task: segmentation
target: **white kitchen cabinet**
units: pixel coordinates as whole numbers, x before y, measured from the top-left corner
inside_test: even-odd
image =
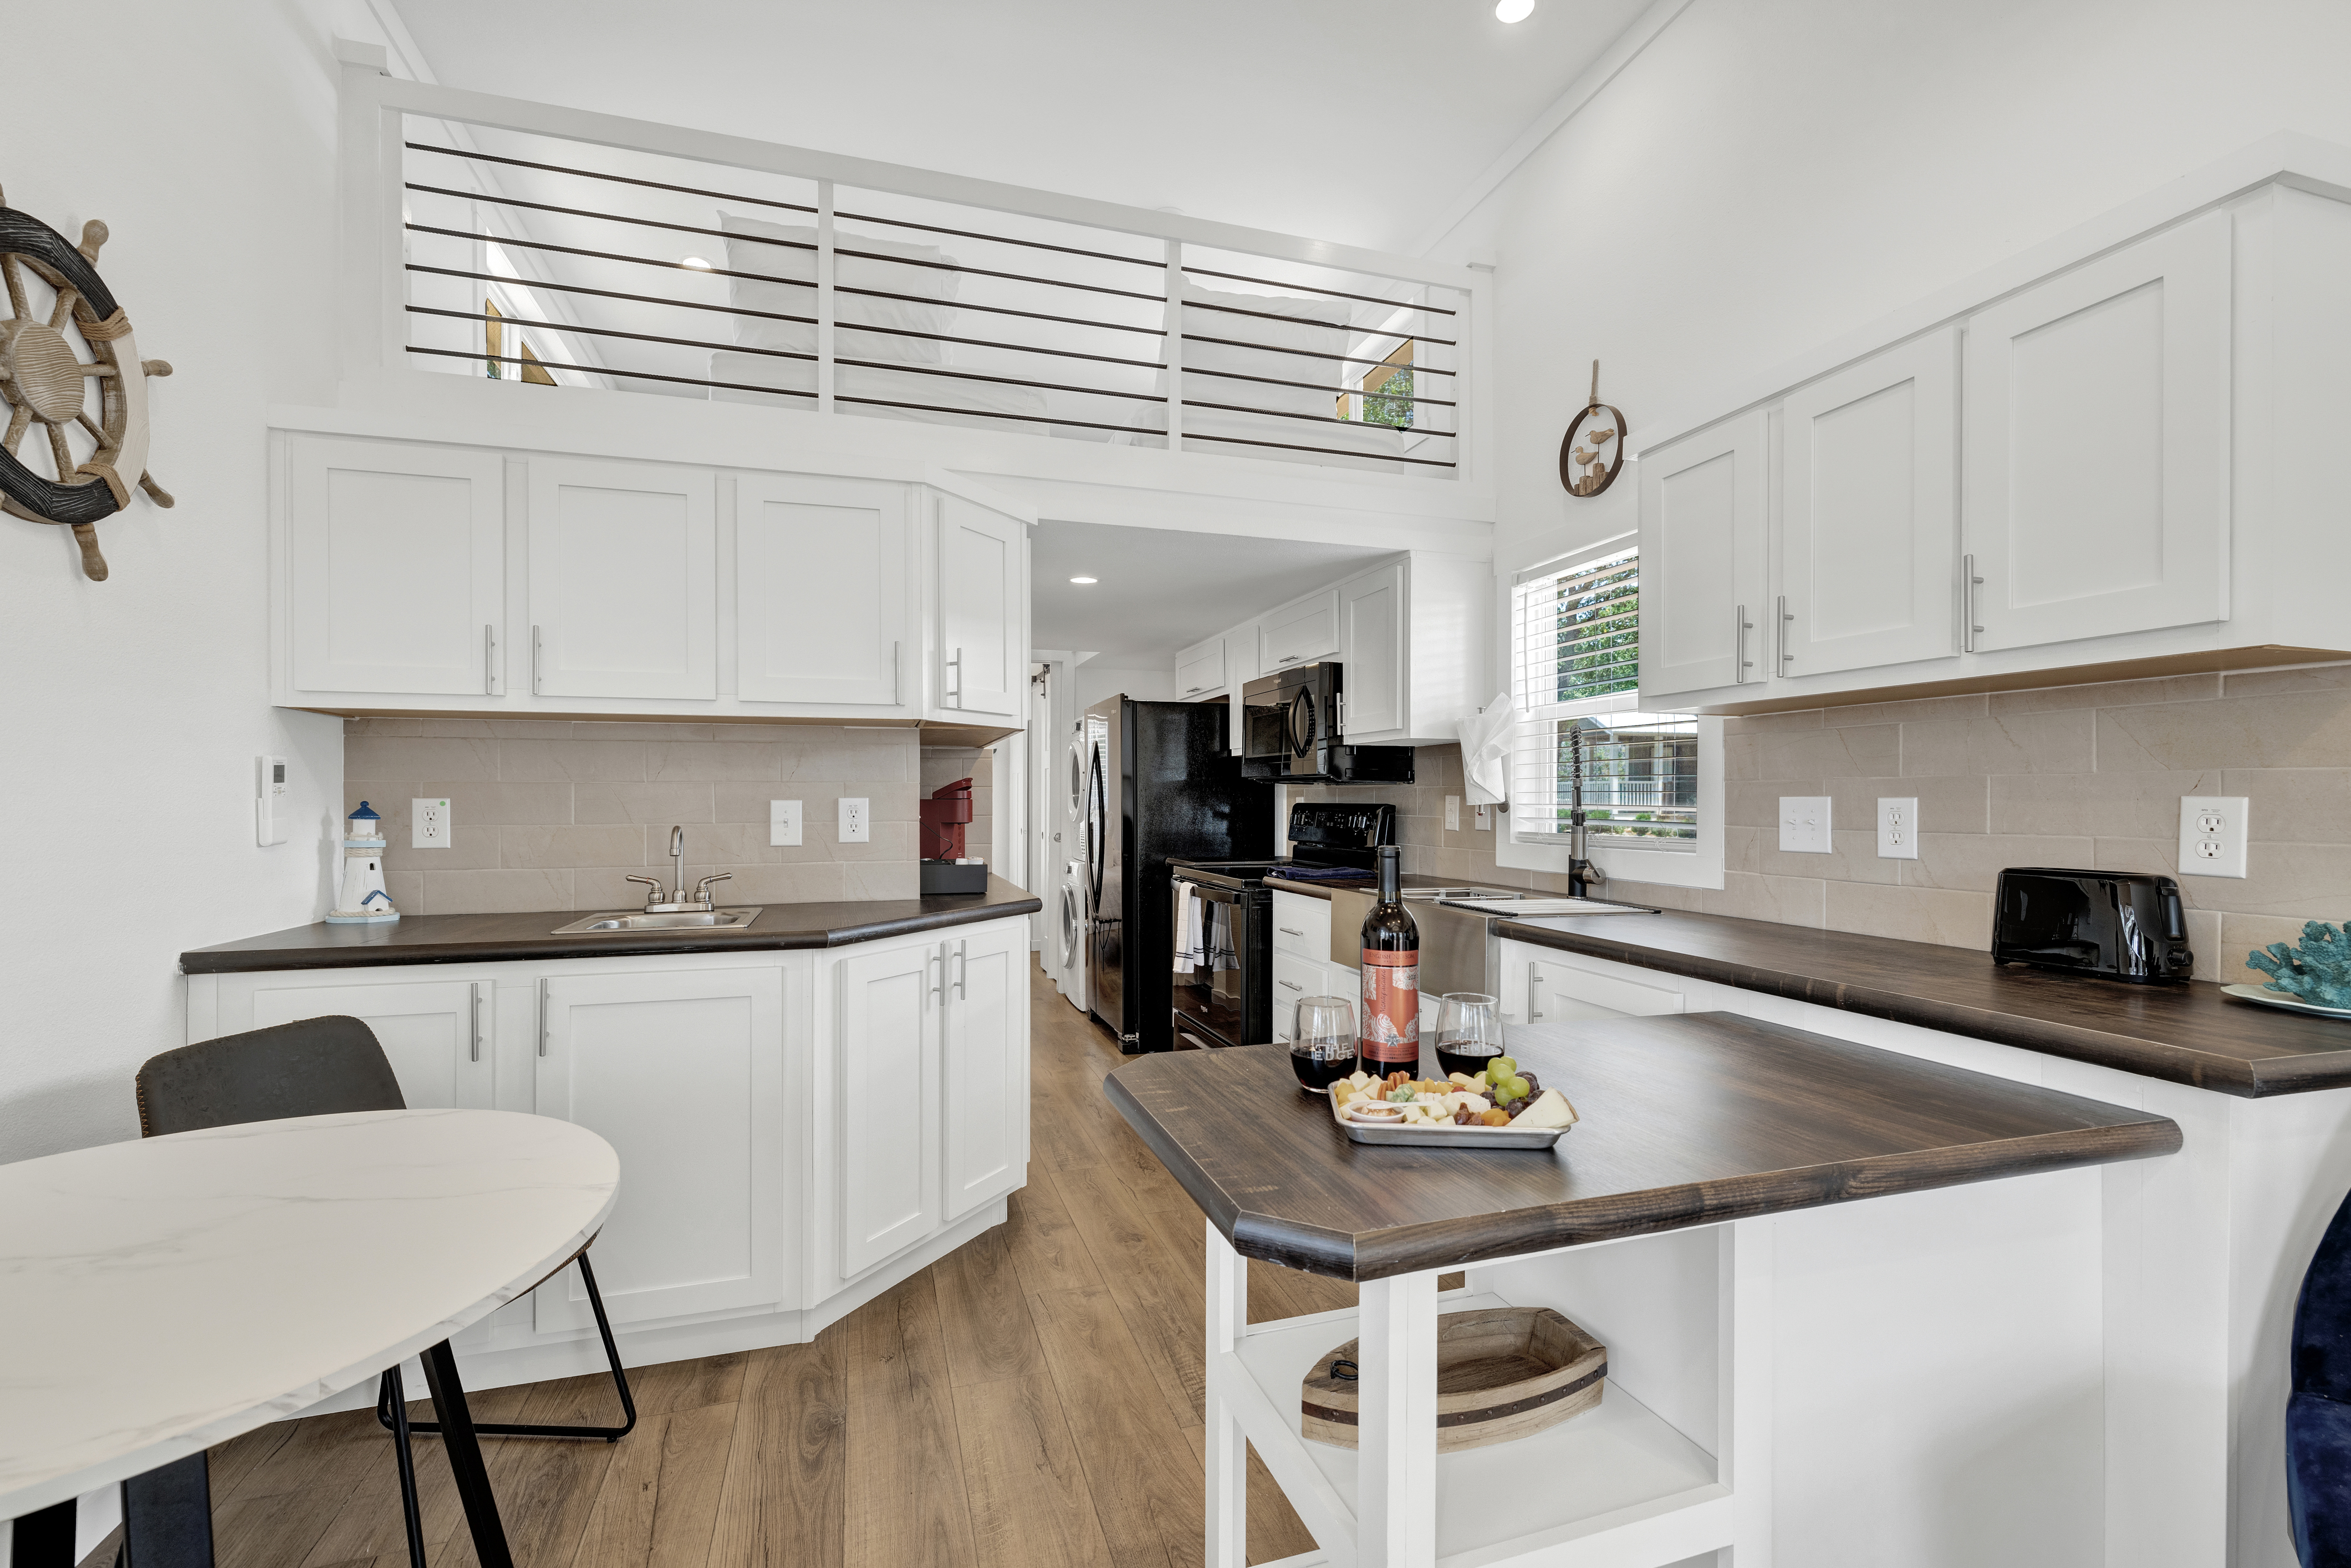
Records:
[[[495,1109],[496,1040],[493,982],[402,978],[362,980],[341,975],[325,984],[298,974],[260,976],[257,983],[235,988],[242,1005],[235,1020],[224,1019],[222,1032],[235,1032],[338,1014],[357,1018],[373,1031],[394,1072],[405,1105],[418,1109]]]
[[[1340,732],[1353,745],[1418,746],[1455,741],[1460,721],[1493,695],[1488,684],[1486,634],[1494,593],[1489,561],[1415,551],[1349,578],[1339,585],[1340,658],[1343,668]]]
[[[1226,638],[1221,634],[1180,651],[1176,655],[1175,685],[1178,700],[1193,701],[1224,693],[1228,685]]]
[[[1277,952],[1286,952],[1320,963],[1331,953],[1332,902],[1307,894],[1274,892],[1271,902],[1273,920],[1272,948]]]
[[[498,454],[479,449],[302,435],[287,442],[284,527],[287,542],[287,623],[293,686],[303,692],[495,696],[500,694],[503,632],[504,462]]]
[[[1625,967],[1582,963],[1555,950],[1520,942],[1506,941],[1499,944],[1499,1006],[1507,1023],[1554,1022],[1631,1016],[1655,1016],[1685,1011],[1684,993],[1669,984],[1651,984],[1610,972]]]
[[[598,1238],[594,1257],[607,1310],[616,1324],[786,1303],[795,1295],[786,1207],[799,1159],[787,1098],[783,971],[775,967],[555,974],[541,979],[536,1110],[588,1127],[614,1145],[623,1176],[619,1199]],[[535,1324],[541,1333],[593,1324],[577,1272],[559,1275],[537,1293]]]
[[[1322,591],[1267,613],[1257,622],[1259,673],[1272,674],[1289,666],[1338,657],[1340,651],[1338,596],[1335,589]]]
[[[941,1016],[942,1100],[945,1219],[949,1224],[1026,1184],[1029,1140],[1027,935],[1024,922],[1000,922],[948,936],[940,944],[946,980]]]
[[[936,497],[937,706],[945,716],[980,715],[1016,716],[1021,712],[1027,680],[1026,538],[1020,522],[957,496],[941,493]]]
[[[942,1185],[941,1058],[942,946],[936,938],[925,936],[860,945],[831,966],[831,1028],[820,1039],[815,1096],[822,1116],[816,1141],[818,1223],[828,1225],[833,1277],[845,1281],[927,1238],[945,1223]]]
[[[1339,587],[1340,654],[1343,674],[1339,730],[1349,740],[1376,733],[1403,733],[1408,681],[1405,567],[1393,562],[1345,581]]]
[[[1973,649],[1997,650],[2224,620],[2230,613],[2231,399],[2231,217],[2215,211],[2014,294],[1969,319],[1966,376],[1966,548],[1974,561]]]
[[[1779,478],[1780,570],[1775,602],[1777,674],[1802,676],[1958,655],[1953,621],[1958,566],[1958,330],[1948,328],[1889,350],[1789,393],[1782,409]]]
[[[906,486],[893,483],[805,476],[745,475],[736,480],[732,587],[737,647],[737,692],[743,700],[799,705],[854,705],[864,710],[909,708],[908,682],[920,680],[919,643],[914,641],[919,601]]]
[[[716,695],[716,592],[713,474],[693,467],[561,458],[534,458],[529,465],[528,578],[532,693],[538,696],[610,698],[711,698]]]
[[[1642,601],[1640,690],[1646,700],[1769,678],[1770,609],[1764,602],[1768,498],[1766,420],[1760,411],[1739,416],[1640,456],[1639,548]]]
[[[1350,983],[1339,993],[1352,999],[1357,988],[1353,971],[1307,959],[1294,953],[1277,949],[1273,954],[1270,969],[1272,983],[1272,1037],[1276,1042],[1287,1042],[1294,1038],[1298,1003],[1305,998],[1330,993],[1330,968],[1339,968]]]

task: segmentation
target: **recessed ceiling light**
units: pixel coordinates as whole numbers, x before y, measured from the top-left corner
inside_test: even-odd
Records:
[[[1073,576],[1069,580],[1071,584],[1087,585],[1094,584],[1099,580],[1093,576]]]
[[[684,267],[701,270],[713,270],[713,264],[705,258],[696,256],[689,256],[683,258],[681,264]]]
[[[1533,0],[1498,0],[1494,14],[1500,22],[1511,24],[1523,20],[1532,13]]]

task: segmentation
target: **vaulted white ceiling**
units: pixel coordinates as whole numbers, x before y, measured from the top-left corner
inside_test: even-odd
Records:
[[[1643,10],[1648,0],[1540,0],[1531,18],[1511,26],[1496,21],[1491,0],[671,0],[657,5],[636,0],[396,0],[434,76],[448,84],[909,164],[1381,248],[1407,249]]]

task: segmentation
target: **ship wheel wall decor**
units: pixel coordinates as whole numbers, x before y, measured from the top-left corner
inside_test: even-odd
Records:
[[[78,247],[36,218],[7,207],[0,195],[0,279],[5,279],[8,313],[0,322],[0,404],[8,412],[5,434],[0,435],[0,510],[32,521],[70,527],[79,546],[84,574],[93,581],[105,580],[109,570],[99,546],[94,524],[125,508],[134,482],[161,507],[174,502],[145,472],[150,433],[145,379],[172,373],[167,361],[140,361],[129,319],[93,265],[109,232],[103,222],[88,221]],[[37,423],[46,436],[47,477],[18,455],[28,431]],[[45,314],[34,304],[28,272],[53,296]],[[89,412],[89,382],[99,384],[98,416]],[[78,355],[68,330],[88,348],[89,359]],[[87,446],[87,456],[76,457],[76,444]]]

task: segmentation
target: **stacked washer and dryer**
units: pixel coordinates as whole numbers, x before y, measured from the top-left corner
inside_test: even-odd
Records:
[[[1078,853],[1065,861],[1058,901],[1058,915],[1054,925],[1054,977],[1060,992],[1081,1014],[1088,1012],[1088,943],[1091,862],[1090,842],[1084,831],[1089,767],[1085,716],[1081,713],[1073,723],[1068,743],[1064,780],[1068,794],[1057,811],[1064,818],[1063,842],[1075,847]]]

